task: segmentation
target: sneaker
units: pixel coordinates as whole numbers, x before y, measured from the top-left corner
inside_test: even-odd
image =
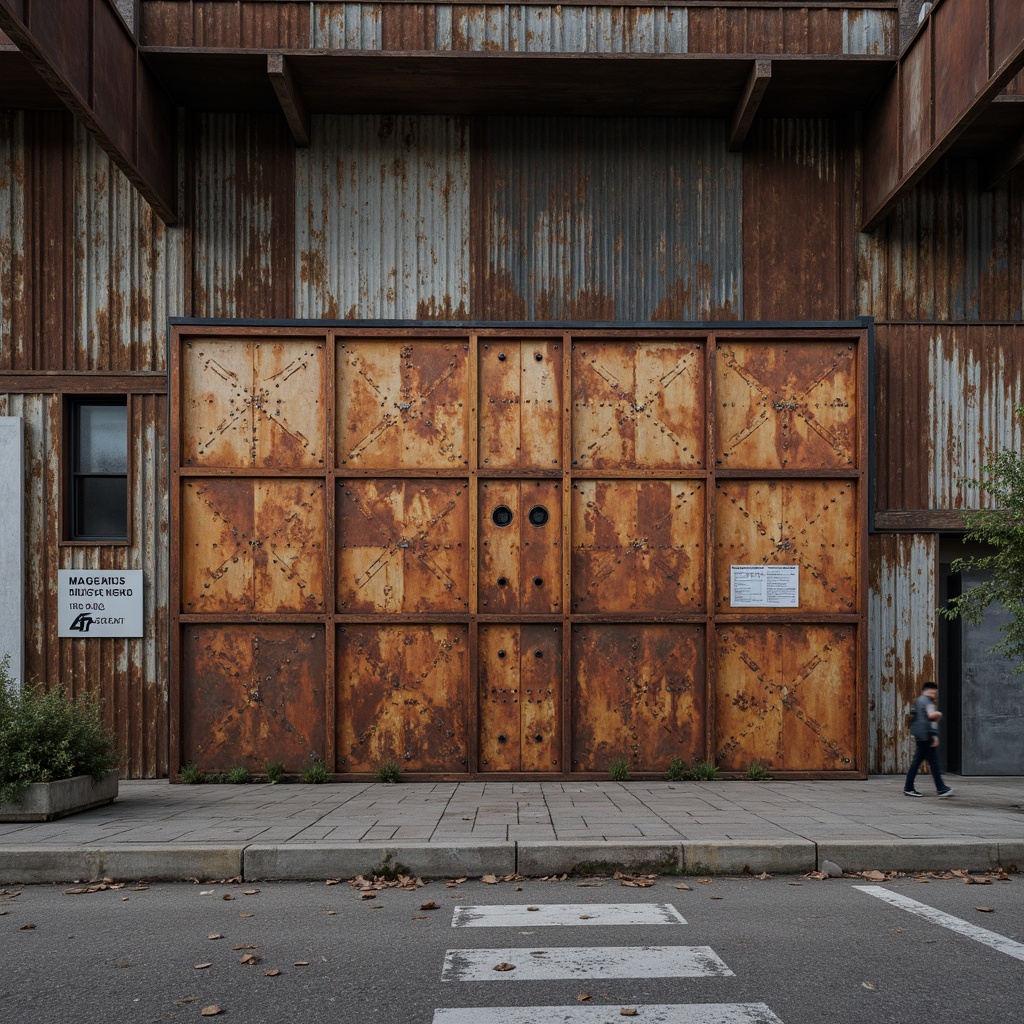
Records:
[[[948,787],[938,792],[938,797],[946,797],[951,796],[954,792],[954,788]]]
[[[903,795],[910,797],[922,797],[921,793],[915,790],[904,790]],[[951,792],[951,790],[948,791]]]

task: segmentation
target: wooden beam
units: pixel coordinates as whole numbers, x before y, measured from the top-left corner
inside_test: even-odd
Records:
[[[737,105],[730,124],[729,150],[735,152],[741,150],[771,80],[772,74],[772,63],[770,59],[756,59],[747,81],[744,93]]]
[[[65,393],[85,395],[128,394],[166,394],[168,389],[167,372],[149,371],[127,373],[84,371],[73,372],[57,371],[1,371],[0,376],[0,394],[61,394]]]
[[[308,111],[286,61],[282,53],[268,53],[267,58],[267,72],[296,145],[300,147],[307,147],[310,143],[310,124]]]
[[[111,0],[0,0],[0,30],[7,35],[59,99],[82,123],[165,223],[175,223],[177,215],[177,111],[142,57],[139,45]]]
[[[875,510],[873,520],[874,532],[950,533],[961,532],[966,528],[963,510],[953,509],[897,509],[893,510]]]
[[[862,231],[872,231],[950,148],[1024,66],[1024,5],[1018,0],[936,0],[917,34],[900,56],[895,69],[867,117],[865,127],[863,191],[864,201]]]

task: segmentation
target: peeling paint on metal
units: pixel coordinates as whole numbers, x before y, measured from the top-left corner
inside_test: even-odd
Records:
[[[11,369],[21,366],[24,359],[25,245],[25,201],[24,182],[25,164],[24,115],[13,111],[1,111],[0,116],[0,340],[0,369]]]
[[[887,774],[908,769],[913,745],[906,728],[906,717],[923,681],[936,678],[936,641],[938,593],[938,535],[877,534],[869,538],[869,623],[868,668],[869,772]]]
[[[847,54],[872,54],[879,55],[895,53],[898,49],[898,42],[895,36],[896,26],[889,11],[869,9],[842,11],[842,53]]]
[[[315,49],[355,50],[378,50],[382,48],[382,13],[380,4],[342,3],[311,3],[312,15],[310,23],[310,46]]]
[[[295,209],[296,229],[295,305],[297,317],[410,319],[461,318],[468,314],[470,272],[468,123],[462,117],[368,116],[319,116],[312,119],[312,145],[297,154]]]

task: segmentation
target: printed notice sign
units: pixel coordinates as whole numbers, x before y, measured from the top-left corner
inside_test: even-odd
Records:
[[[799,607],[799,567],[795,565],[732,565],[730,577],[730,606],[735,607],[769,607],[792,608]]]
[[[58,636],[74,638],[89,637],[143,637],[143,570],[58,570]]]

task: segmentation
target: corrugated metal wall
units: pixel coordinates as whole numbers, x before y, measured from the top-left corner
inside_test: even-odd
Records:
[[[13,111],[0,111],[0,369],[11,369],[16,363],[15,353],[24,349],[24,311],[26,280],[25,251],[25,196],[24,115]]]
[[[495,118],[482,123],[473,143],[481,152],[474,187],[479,232],[474,235],[478,263],[472,306],[474,315],[490,319],[681,320],[733,319],[739,316],[742,291],[742,159],[728,151],[725,122],[693,119]]]
[[[313,117],[310,147],[298,151],[295,179],[295,312],[299,317],[403,319],[466,318],[469,310],[470,269],[469,132],[467,119],[442,117]]]
[[[869,773],[906,772],[914,749],[906,728],[906,715],[924,680],[936,679],[938,535],[880,534],[869,537],[869,641],[868,670],[869,714]]]

